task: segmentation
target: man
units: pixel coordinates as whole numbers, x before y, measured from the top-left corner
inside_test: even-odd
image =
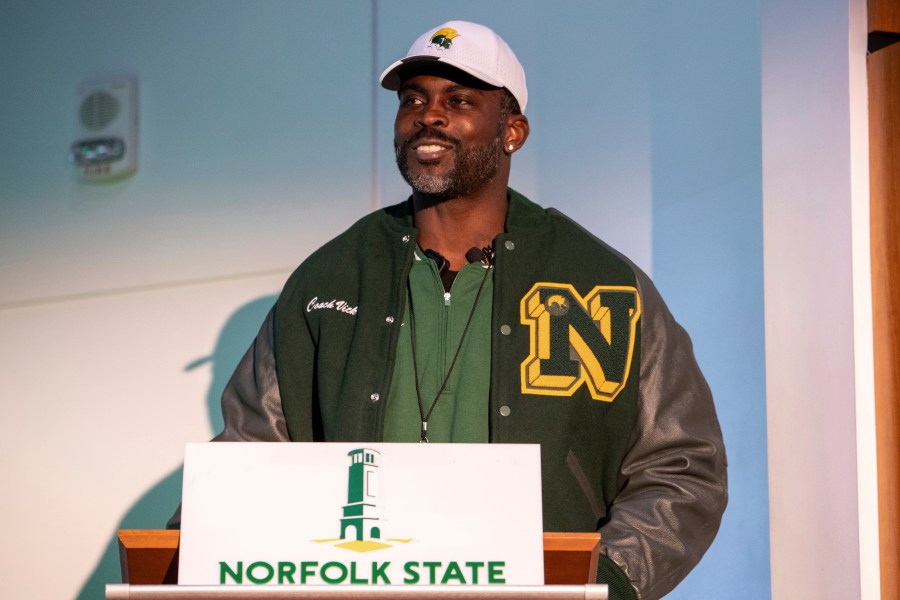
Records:
[[[658,598],[672,589],[698,561],[715,536],[726,500],[724,448],[709,390],[695,362],[689,338],[673,319],[648,278],[631,263],[558,212],[541,208],[507,187],[512,157],[529,138],[524,70],[507,44],[488,28],[468,22],[450,22],[424,33],[403,57],[382,73],[381,84],[399,95],[394,138],[398,167],[413,191],[410,200],[367,216],[310,256],[292,276],[223,395],[224,431],[215,439],[229,441],[404,441],[540,443],[546,531],[602,531],[598,582],[609,584],[614,598]]]

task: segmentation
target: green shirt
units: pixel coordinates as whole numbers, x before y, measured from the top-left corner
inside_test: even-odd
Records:
[[[445,292],[436,263],[427,259],[417,247],[409,277],[414,315],[415,347],[422,404],[425,414],[429,411],[452,363],[485,273],[485,268],[480,262],[467,264],[458,273],[449,292]],[[429,418],[427,434],[430,442],[489,442],[488,420],[490,377],[491,312],[493,289],[492,269],[490,269],[456,362],[448,381]],[[421,420],[416,391],[410,328],[410,305],[406,304],[385,416],[384,442],[415,442],[420,440]]]

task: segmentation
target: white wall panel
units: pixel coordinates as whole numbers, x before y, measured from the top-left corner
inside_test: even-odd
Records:
[[[870,269],[868,255],[868,196],[865,139],[867,135],[865,67],[865,1],[767,0],[762,3],[762,98],[766,351],[772,582],[774,599],[879,598],[877,529],[870,527],[877,514],[875,481],[872,366]]]
[[[8,567],[0,581],[0,596],[56,599],[77,596],[96,569],[105,583],[118,577],[116,558],[104,554],[117,527],[162,528],[178,502],[180,483],[176,478],[154,493],[154,488],[181,464],[185,442],[208,440],[212,434],[212,421],[220,422],[217,400],[226,377],[250,342],[288,273],[266,277],[43,305],[0,311],[0,363],[3,367],[4,397],[0,410],[5,432],[0,438],[0,478],[8,483],[0,501],[0,510],[6,517],[2,560]],[[135,514],[133,506],[149,493],[151,502]],[[93,582],[84,597],[99,597],[99,582]]]

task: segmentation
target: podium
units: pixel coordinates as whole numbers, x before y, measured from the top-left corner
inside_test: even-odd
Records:
[[[378,598],[384,600],[419,598],[504,600],[516,598],[567,600],[607,600],[607,586],[593,584],[596,572],[600,546],[600,533],[544,533],[544,586],[483,585],[465,586],[176,586],[180,532],[176,530],[119,530],[118,541],[123,584],[107,585],[106,600],[258,600],[293,598],[313,600],[354,600],[364,598]]]

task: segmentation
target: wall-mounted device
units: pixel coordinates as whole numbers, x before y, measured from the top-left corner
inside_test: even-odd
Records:
[[[134,173],[137,164],[138,96],[137,80],[130,78],[112,78],[107,80],[86,82],[79,87],[76,94],[77,120],[76,138],[70,148],[70,160],[79,170],[85,180],[99,181],[123,177]]]

